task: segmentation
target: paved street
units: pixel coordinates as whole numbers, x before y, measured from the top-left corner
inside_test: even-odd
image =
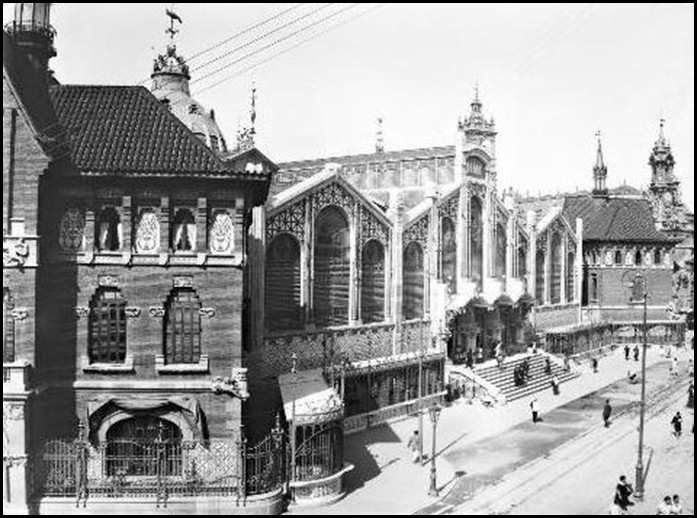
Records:
[[[522,400],[500,408],[488,409],[478,405],[457,404],[443,412],[438,433],[438,477],[443,499],[428,498],[429,469],[411,464],[406,446],[409,435],[416,428],[415,420],[407,420],[381,427],[347,438],[348,460],[357,466],[347,481],[349,493],[345,499],[332,506],[313,509],[292,509],[291,514],[328,514],[341,515],[404,514],[444,512],[454,505],[461,505],[474,493],[499,480],[506,474],[593,430],[600,422],[600,414],[604,397],[611,397],[617,414],[638,400],[638,386],[629,387],[623,381],[628,367],[619,351],[611,356],[602,359],[599,374],[594,374],[584,365],[581,377],[563,386],[561,396],[553,396],[549,390],[539,395],[545,421],[536,427],[529,423],[529,401]],[[650,388],[664,386],[670,379],[668,362],[653,350],[648,355]],[[430,450],[430,425],[425,418],[425,450]],[[683,352],[683,366],[689,357]],[[396,499],[386,495],[400,495]]]

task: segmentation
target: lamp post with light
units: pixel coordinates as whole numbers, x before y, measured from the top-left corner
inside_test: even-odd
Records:
[[[430,483],[429,496],[436,497],[440,496],[437,487],[436,456],[437,432],[437,424],[439,420],[442,409],[436,402],[429,410],[429,415],[433,426],[432,443],[431,465],[430,478]]]

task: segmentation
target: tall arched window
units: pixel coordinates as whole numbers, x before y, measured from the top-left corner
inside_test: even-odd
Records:
[[[470,203],[470,276],[472,280],[481,285],[483,281],[483,212],[483,207],[481,201],[476,197],[472,197]]]
[[[507,236],[507,231],[505,226],[501,224],[496,226],[496,244],[495,267],[495,277],[504,277],[506,274],[507,250],[508,243]]]
[[[662,261],[662,254],[660,249],[656,249],[654,252],[654,264],[657,266],[661,265]]]
[[[641,251],[642,250],[636,250],[634,258],[634,262],[637,267],[641,267],[643,264],[643,255]]]
[[[319,327],[348,325],[349,319],[350,265],[350,236],[348,220],[341,209],[334,207],[327,207],[317,216],[315,224],[314,275],[314,310],[315,322]]]
[[[567,258],[566,285],[566,292],[567,302],[575,302],[576,278],[576,254],[573,252],[569,252]]]
[[[480,159],[476,157],[470,157],[466,160],[467,174],[473,176],[477,178],[483,178],[485,175],[485,163]]]
[[[265,308],[266,328],[272,331],[279,331],[303,328],[304,322],[301,305],[301,274],[300,247],[298,241],[293,237],[287,234],[281,234],[273,239],[267,248],[265,270]]]
[[[539,250],[536,255],[536,294],[535,294],[537,302],[540,306],[545,304],[545,290],[546,286],[545,263],[545,254],[543,250]]]
[[[557,233],[552,236],[551,249],[550,287],[551,304],[560,304],[562,301],[561,297],[562,275],[563,270],[562,266],[563,253],[561,235]]]
[[[365,246],[362,253],[361,274],[361,318],[364,323],[382,322],[385,317],[385,250],[383,245],[379,241],[371,240]]]
[[[92,299],[90,307],[89,330],[89,358],[91,363],[121,364],[125,362],[127,353],[127,337],[126,302],[119,290],[114,288],[100,288]]]
[[[171,243],[172,250],[175,252],[189,252],[194,251],[196,247],[197,231],[195,218],[191,210],[187,209],[179,209],[176,213],[172,224]]]
[[[98,216],[96,228],[97,232],[97,246],[100,251],[114,252],[120,250],[122,245],[122,227],[120,215],[116,209],[112,207],[107,207],[100,212]]]
[[[518,250],[518,277],[523,278],[527,277],[528,273],[528,263],[527,265],[528,257],[528,244],[526,240],[521,240]]]
[[[141,416],[117,422],[107,431],[106,458],[106,475],[110,477],[155,477],[160,476],[175,477],[183,475],[182,448],[182,434],[180,429],[174,424],[168,421],[149,416]]]
[[[3,287],[3,363],[13,363],[15,360],[15,321],[12,312],[14,307],[9,289]]]
[[[450,218],[443,218],[441,224],[441,244],[442,248],[441,265],[441,269],[442,281],[447,285],[450,292],[454,294],[457,290],[457,268],[456,261],[457,253],[456,234],[455,225]]]
[[[201,317],[200,312],[202,305],[195,291],[189,288],[178,288],[172,291],[165,304],[165,330],[164,351],[166,364],[198,364],[201,357]]]
[[[615,255],[614,262],[616,266],[622,266],[624,263],[622,250],[618,250],[616,252],[615,250]]]
[[[407,320],[422,318],[424,313],[424,254],[422,248],[418,243],[412,242],[405,248],[403,256],[403,317]]]

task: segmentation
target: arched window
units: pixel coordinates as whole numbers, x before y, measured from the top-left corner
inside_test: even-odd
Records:
[[[598,302],[599,298],[599,281],[598,274],[595,273],[591,274],[590,285],[589,290],[590,288],[590,301],[594,303]]]
[[[14,307],[9,289],[3,287],[3,363],[13,363],[15,360],[15,321],[12,312]]]
[[[466,160],[467,174],[473,176],[477,178],[483,178],[485,175],[485,163],[480,159],[476,157],[470,157]]]
[[[528,273],[528,266],[527,262],[528,258],[528,244],[526,240],[521,240],[520,245],[518,249],[518,277],[523,278],[527,277]]]
[[[92,299],[90,306],[89,331],[89,358],[91,363],[121,364],[125,362],[127,351],[127,337],[126,302],[119,290],[114,288],[100,288]]]
[[[182,434],[180,429],[171,422],[151,416],[143,416],[117,422],[107,431],[106,458],[106,476],[111,477],[156,477],[160,476],[175,477],[183,475],[182,448]]]
[[[286,234],[281,234],[273,239],[267,248],[265,270],[265,308],[266,328],[272,331],[279,331],[296,329],[304,327],[304,320],[301,305],[301,277],[300,246],[295,238]]]
[[[634,260],[634,264],[638,267],[641,267],[643,263],[643,255],[640,249],[635,252]]]
[[[554,304],[559,304],[562,302],[561,297],[561,286],[563,281],[562,276],[562,266],[563,252],[562,248],[561,235],[557,233],[552,236],[551,251],[550,287],[551,303]]]
[[[166,364],[198,364],[201,357],[201,317],[200,312],[202,305],[195,291],[189,288],[178,288],[172,291],[165,304],[165,331],[164,348]]]
[[[117,210],[111,206],[101,211],[98,215],[96,229],[97,229],[97,246],[100,251],[112,252],[119,251],[122,245],[122,229],[121,218]]]
[[[379,241],[371,240],[365,246],[362,253],[361,274],[361,318],[364,323],[382,322],[385,317],[385,250],[383,245]]]
[[[470,203],[470,276],[473,281],[480,285],[483,281],[483,212],[483,207],[481,201],[476,197],[472,197]]]
[[[424,256],[422,248],[418,243],[413,242],[408,244],[403,253],[403,317],[407,320],[422,318],[424,313]]]
[[[504,277],[506,274],[507,250],[508,243],[507,236],[507,231],[504,225],[499,224],[496,228],[496,245],[495,268],[495,277]]]
[[[441,265],[441,271],[442,281],[447,285],[450,292],[454,294],[457,290],[457,268],[456,264],[457,250],[455,225],[450,218],[443,218],[441,224],[441,244],[442,248]]]
[[[196,222],[192,211],[188,209],[181,209],[176,212],[172,227],[172,237],[171,246],[173,251],[178,252],[190,252],[195,251],[197,235]]]
[[[658,249],[654,251],[654,263],[657,267],[658,266],[662,264],[662,254],[660,250]]]
[[[566,292],[567,302],[571,303],[575,301],[576,277],[576,254],[573,252],[569,252],[567,257],[566,284]]]
[[[315,322],[319,327],[348,325],[349,319],[350,265],[350,237],[348,220],[342,211],[336,207],[328,207],[321,211],[315,222],[314,277],[314,310]]]
[[[545,272],[545,255],[543,250],[539,250],[536,255],[536,298],[537,302],[540,306],[545,304],[545,284],[546,279]]]
[[[624,262],[623,259],[623,255],[621,250],[617,250],[616,252],[615,250],[615,255],[614,262],[616,266],[622,266]]]

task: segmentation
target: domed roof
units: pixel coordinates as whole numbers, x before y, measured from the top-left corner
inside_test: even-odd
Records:
[[[223,153],[227,152],[227,145],[224,137],[215,120],[214,111],[209,112],[191,96],[189,85],[189,68],[184,58],[179,55],[175,45],[169,44],[166,53],[158,56],[154,63],[152,78],[152,93],[161,102],[168,105],[173,114],[214,151]]]

